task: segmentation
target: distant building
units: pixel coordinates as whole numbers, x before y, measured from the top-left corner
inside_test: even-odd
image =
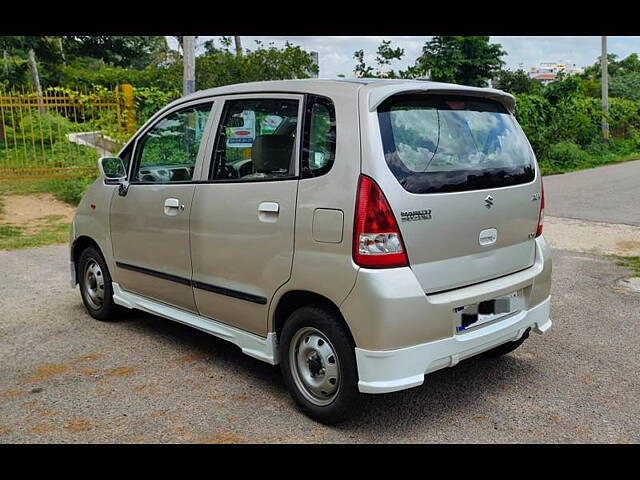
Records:
[[[558,74],[563,73],[567,75],[572,75],[582,73],[583,69],[574,64],[554,62],[541,62],[539,65],[530,67],[529,76],[531,78],[539,81],[544,85],[553,82],[557,79]]]

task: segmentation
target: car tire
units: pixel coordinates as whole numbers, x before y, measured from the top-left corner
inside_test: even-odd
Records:
[[[525,340],[529,337],[530,329],[529,327],[518,340],[505,343],[483,353],[488,357],[497,357],[505,355],[513,351],[523,344]]]
[[[280,365],[285,384],[300,410],[313,419],[324,424],[335,424],[345,420],[352,415],[361,395],[357,388],[358,378],[354,347],[351,335],[339,315],[322,306],[313,305],[303,307],[293,312],[287,320],[281,333],[280,350]]]
[[[94,247],[88,247],[82,251],[78,264],[78,279],[82,300],[89,314],[94,318],[101,321],[107,321],[114,320],[115,314],[117,309],[113,299],[112,281],[105,261],[99,250]]]

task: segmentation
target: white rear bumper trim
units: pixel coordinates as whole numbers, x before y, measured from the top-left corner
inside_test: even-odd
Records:
[[[358,386],[361,393],[386,393],[405,389],[421,385],[424,381],[424,375],[439,369],[455,365],[461,360],[483,352],[504,343],[519,339],[529,326],[538,333],[544,333],[551,327],[552,323],[549,317],[550,297],[532,308],[482,328],[441,340],[394,350],[382,351],[374,351],[355,348],[359,379]]]

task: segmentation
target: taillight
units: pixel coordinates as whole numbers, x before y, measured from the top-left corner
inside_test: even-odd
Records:
[[[543,233],[544,211],[545,205],[544,186],[541,178],[541,199],[539,216],[537,228],[535,237],[539,237]]]
[[[396,221],[392,211],[380,187],[369,177],[361,175],[359,180],[355,213],[353,245],[353,258],[355,263],[362,267],[371,268],[385,268],[409,266],[402,238]]]

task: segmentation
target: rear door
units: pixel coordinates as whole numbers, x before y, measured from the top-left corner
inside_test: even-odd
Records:
[[[514,117],[497,101],[474,97],[414,93],[392,96],[379,106],[375,114],[380,135],[384,168],[375,174],[397,218],[411,267],[427,293],[446,290],[485,281],[524,269],[532,265],[535,259],[535,237],[540,205],[540,183],[532,150]]]
[[[191,217],[191,244],[194,296],[200,314],[260,335],[266,335],[268,303],[277,289],[290,278],[293,258],[295,210],[298,183],[298,160],[302,95],[263,94],[259,95],[237,95],[219,99],[224,103],[218,124],[216,139],[207,182],[196,185]]]
[[[110,212],[110,229],[118,282],[122,288],[190,311],[196,311],[191,285],[191,261],[189,239],[189,219],[195,186],[194,181],[202,164],[201,146],[212,105],[212,101],[200,102],[178,107],[164,115],[139,136],[135,144],[133,160],[130,170],[130,184],[125,196],[116,192],[112,198]]]

